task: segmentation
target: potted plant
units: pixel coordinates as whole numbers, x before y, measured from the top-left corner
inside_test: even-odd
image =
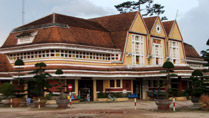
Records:
[[[171,76],[175,76],[177,75],[173,74],[174,71],[173,70],[174,66],[173,63],[167,60],[163,65],[162,67],[165,69],[164,73],[166,73],[166,79],[164,81],[165,90],[164,94],[163,92],[156,93],[158,97],[159,98],[155,100],[156,103],[158,107],[158,110],[167,110],[165,111],[169,110],[169,107],[171,103],[171,100],[169,100],[170,93],[172,93],[172,88],[170,86],[171,82],[170,78]]]
[[[66,95],[63,94],[63,90],[65,86],[64,83],[66,83],[62,80],[61,79],[60,75],[64,74],[63,73],[62,69],[57,69],[55,73],[56,74],[59,76],[58,81],[58,88],[57,89],[59,90],[60,94],[59,98],[56,100],[57,105],[58,103],[58,108],[67,108],[67,106],[69,102]]]
[[[46,91],[50,92],[49,89],[50,87],[51,89],[51,86],[46,79],[52,76],[49,73],[45,72],[46,68],[47,67],[45,63],[41,62],[35,64],[36,70],[35,70],[30,74],[35,74],[33,78],[28,80],[27,83],[31,85],[32,86],[28,86],[28,92],[29,90],[31,95],[32,94],[34,98],[35,100],[36,98],[35,105],[38,106],[38,101],[39,103],[38,99],[40,99],[41,108],[42,107],[44,107],[47,100],[44,96],[44,92]]]
[[[200,97],[203,93],[203,89],[202,84],[203,86],[203,80],[201,80],[201,78],[203,75],[203,73],[199,70],[194,70],[191,77],[190,78],[191,86],[192,87],[187,90],[192,97],[191,100],[193,102],[194,106],[199,106],[199,101]]]
[[[13,106],[16,107],[20,107],[22,104],[23,103],[27,102],[26,101],[24,97],[26,95],[21,92],[24,92],[24,83],[21,79],[23,78],[20,78],[21,73],[20,75],[20,73],[23,67],[21,67],[25,65],[24,64],[23,60],[19,59],[16,60],[14,65],[19,67],[17,68],[18,74],[18,78],[14,79],[17,80],[17,84],[15,88],[15,94],[16,92],[15,97],[14,99],[13,97]]]

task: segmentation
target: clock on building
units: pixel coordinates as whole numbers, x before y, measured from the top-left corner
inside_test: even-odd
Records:
[[[155,29],[158,34],[162,33],[161,32],[161,28],[160,24],[157,24]]]

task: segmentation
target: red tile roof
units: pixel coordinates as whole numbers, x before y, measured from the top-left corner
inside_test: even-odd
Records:
[[[87,29],[96,30],[107,31],[106,29],[96,22],[95,22],[88,20],[80,18],[58,14],[53,14],[49,15],[40,19],[27,24],[22,26],[15,29],[14,31],[17,30],[31,28],[37,28],[35,27],[48,24],[52,24],[52,23],[56,24],[56,23],[60,24],[64,24],[69,26],[70,27],[78,27]]]
[[[52,14],[50,15],[30,23],[17,28],[12,32],[11,32],[9,36],[5,42],[2,47],[4,48],[8,47],[17,46],[17,38],[16,36],[28,35],[28,31],[29,32],[39,31],[35,38],[32,44],[49,43],[66,43],[84,45],[101,47],[110,48],[115,48],[123,50],[125,45],[126,38],[127,32],[131,26],[132,23],[137,13],[138,12],[131,12],[133,13],[129,13],[103,17],[87,20],[79,18],[57,14]],[[67,25],[67,27],[56,26],[44,28],[39,28],[42,26],[40,25],[53,24],[51,23],[55,23]],[[22,44],[25,45],[31,45],[29,44]]]
[[[35,38],[32,44],[49,43],[66,43],[83,45],[94,46],[110,48],[114,48],[113,41],[112,43],[111,37],[109,32],[108,32],[97,30],[86,29],[78,27],[60,28],[62,27],[48,27],[50,28],[37,29],[38,33]],[[22,32],[12,32],[7,39],[3,45],[2,48],[9,47],[18,46],[17,44],[17,40],[16,35],[18,35],[22,33],[24,33],[24,31]],[[34,31],[36,30],[31,30]],[[24,44],[27,45],[29,44]]]
[[[144,18],[145,23],[150,33],[151,31],[153,26],[157,18],[157,16],[153,17]]]
[[[136,15],[137,15],[137,12],[129,12],[131,13],[126,13],[122,14],[114,15],[102,17],[91,19],[90,20],[98,22],[100,24],[107,29],[112,32],[121,31],[128,31],[130,28]]]
[[[166,32],[169,37],[169,34],[173,25],[175,21],[165,21],[167,22],[162,22],[164,26]]]
[[[12,71],[12,67],[6,55],[2,54],[0,54],[0,72],[8,72]]]
[[[111,32],[111,36],[113,44],[114,44],[115,48],[119,48],[119,49],[123,50],[125,45],[127,33],[127,30],[128,32],[138,12],[129,12],[131,13],[127,13],[115,15],[102,17],[91,19],[90,20],[98,22],[100,24],[104,27]]]
[[[197,58],[202,59],[193,46],[189,44],[185,43],[184,44],[185,52],[186,58]]]

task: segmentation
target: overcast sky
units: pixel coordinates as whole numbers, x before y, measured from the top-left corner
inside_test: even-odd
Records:
[[[155,0],[155,2],[159,3],[165,6],[166,11],[164,15],[168,17],[169,20],[174,20],[178,9],[177,21],[179,25],[182,34],[185,42],[192,44],[197,50],[199,52],[202,50],[207,49],[206,42],[209,37],[209,0]],[[89,18],[116,14],[120,13],[114,8],[114,5],[121,3],[129,0],[25,0],[25,24],[45,16],[54,12],[83,18]],[[14,28],[22,25],[22,0],[0,0],[0,46],[3,44],[9,34]]]

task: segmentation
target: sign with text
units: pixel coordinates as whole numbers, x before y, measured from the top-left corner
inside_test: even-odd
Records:
[[[69,91],[72,91],[72,84],[69,84],[68,87]]]

